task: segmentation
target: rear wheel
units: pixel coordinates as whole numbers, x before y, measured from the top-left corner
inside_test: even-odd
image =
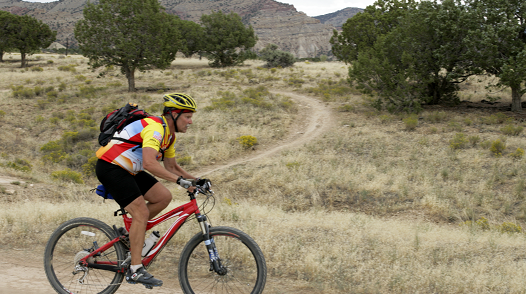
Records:
[[[113,240],[116,236],[115,232],[107,225],[101,221],[89,218],[77,218],[68,221],[59,226],[52,234],[46,246],[44,256],[44,264],[45,272],[50,283],[57,292],[63,294],[73,293],[82,294],[90,294],[94,293],[109,294],[114,293],[119,287],[124,277],[124,273],[118,273],[113,271],[83,266],[79,261],[91,252]],[[125,259],[125,250],[123,245],[118,241],[112,247],[101,253],[101,255],[90,258],[87,263],[103,264],[109,267],[116,266]]]
[[[266,280],[266,264],[262,251],[254,240],[246,234],[239,230],[227,227],[214,227],[210,229],[210,236],[214,241],[222,264],[225,270],[220,274],[216,273],[211,267],[210,260],[207,249],[203,241],[203,237],[201,233],[194,236],[186,245],[181,254],[179,266],[179,279],[181,287],[186,294],[195,293],[195,294],[204,293],[228,293],[257,294],[262,293]]]

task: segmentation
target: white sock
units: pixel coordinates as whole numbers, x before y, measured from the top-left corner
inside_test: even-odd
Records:
[[[143,266],[144,265],[141,264],[137,265],[131,265],[130,268],[132,273],[135,273],[139,268]]]

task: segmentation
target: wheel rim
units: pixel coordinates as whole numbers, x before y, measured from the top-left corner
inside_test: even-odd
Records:
[[[213,235],[223,267],[227,270],[224,274],[219,274],[212,270],[210,264],[206,248],[202,242],[195,247],[188,261],[187,270],[188,283],[194,293],[251,293],[256,286],[258,275],[258,266],[255,257],[248,247],[239,239],[226,235]]]
[[[78,225],[64,232],[54,245],[51,261],[52,270],[55,278],[68,293],[70,292],[78,294],[87,293],[99,293],[112,286],[120,283],[119,276],[114,272],[98,269],[88,268],[80,264],[79,260],[94,250],[97,246],[101,246],[107,243],[111,240],[104,232],[97,228],[86,225]],[[101,256],[90,258],[87,262],[118,262],[118,256],[114,247],[103,252]]]

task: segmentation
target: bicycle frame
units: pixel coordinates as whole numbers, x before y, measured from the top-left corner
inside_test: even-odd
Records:
[[[146,256],[142,259],[142,263],[146,268],[151,264],[153,260],[162,250],[167,243],[175,234],[190,215],[195,214],[198,221],[203,232],[205,240],[209,240],[208,231],[208,225],[206,216],[201,215],[195,196],[198,192],[194,193],[189,193],[190,198],[190,202],[184,204],[154,219],[148,221],[146,231],[170,219],[177,217],[177,218],[167,231],[162,235],[158,241]],[[118,261],[97,261],[94,263],[87,262],[89,258],[98,256],[102,252],[112,247],[117,242],[121,241],[122,236],[118,236],[111,241],[98,248],[98,244],[94,244],[96,249],[88,255],[81,259],[80,262],[83,266],[94,268],[119,272],[124,272],[125,268],[124,265],[126,261],[121,261],[121,265]],[[129,231],[133,219],[125,213],[122,214],[126,230]],[[218,256],[217,255],[217,251],[213,252]]]

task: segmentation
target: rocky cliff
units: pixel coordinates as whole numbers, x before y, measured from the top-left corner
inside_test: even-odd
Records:
[[[329,22],[323,23],[318,19],[310,17],[303,13],[296,10],[293,5],[286,4],[271,0],[160,0],[161,5],[165,7],[167,12],[177,15],[184,19],[198,22],[201,15],[220,10],[227,13],[231,11],[235,12],[241,16],[245,24],[252,25],[259,39],[254,49],[258,50],[270,43],[278,45],[281,50],[288,51],[301,58],[318,56],[323,54],[331,56],[329,40],[335,27]],[[88,0],[62,0],[46,3],[35,3],[18,0],[0,0],[0,9],[20,15],[29,15],[41,20],[49,25],[51,29],[57,31],[57,41],[62,44],[75,44],[73,31],[75,22],[83,17],[82,10]],[[96,0],[91,2],[97,4]]]
[[[359,13],[364,11],[364,9],[352,7],[349,7],[335,12],[323,15],[314,17],[316,19],[320,20],[320,22],[324,24],[328,24],[334,26],[337,30],[341,30],[342,25],[350,18]]]

